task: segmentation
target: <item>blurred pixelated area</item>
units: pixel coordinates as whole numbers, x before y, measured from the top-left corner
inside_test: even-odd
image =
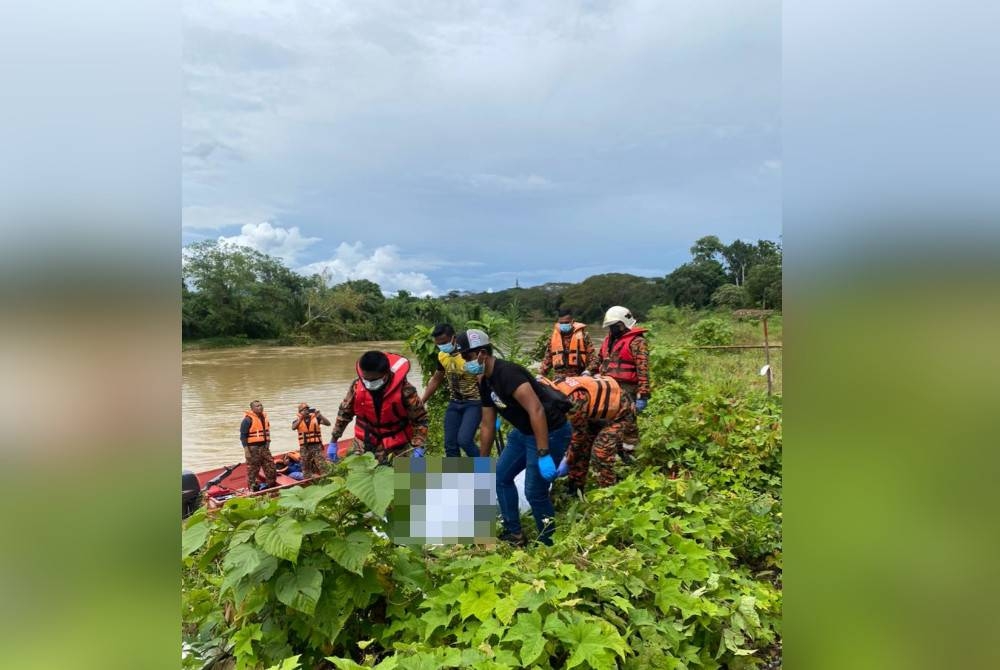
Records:
[[[496,479],[496,459],[488,457],[462,458],[446,458],[439,455],[416,459],[397,459],[393,464],[395,476],[394,486],[395,494],[390,516],[391,538],[398,545],[495,544],[497,516]]]

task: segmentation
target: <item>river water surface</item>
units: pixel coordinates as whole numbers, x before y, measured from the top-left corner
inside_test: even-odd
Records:
[[[353,380],[357,378],[355,366],[360,354],[373,349],[403,353],[403,341],[381,341],[349,343],[314,347],[249,347],[222,349],[189,350],[182,353],[182,466],[196,471],[243,461],[243,451],[239,441],[239,426],[251,400],[259,399],[271,422],[272,454],[297,449],[297,436],[290,426],[296,415],[298,402],[307,402],[334,422],[338,407]],[[411,358],[408,380],[422,392],[422,375],[419,363]],[[324,442],[328,441],[332,427],[322,426]],[[343,436],[353,436],[353,421]]]

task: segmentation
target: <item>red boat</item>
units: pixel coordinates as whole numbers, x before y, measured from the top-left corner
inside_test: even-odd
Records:
[[[289,487],[310,484],[314,478],[297,479],[287,474],[291,463],[298,461],[298,451],[275,454],[274,459],[278,473],[275,486],[261,490],[254,490],[265,481],[262,471],[258,472],[253,490],[248,484],[246,463],[242,461],[230,466],[220,467],[196,473],[185,470],[182,474],[182,516],[187,517],[203,504],[212,510],[221,507],[229,498],[268,495]],[[345,438],[337,442],[337,450],[339,458],[346,457],[354,438]],[[329,445],[324,445],[323,450],[325,454]]]

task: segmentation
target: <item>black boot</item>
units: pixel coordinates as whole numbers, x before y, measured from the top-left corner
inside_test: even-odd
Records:
[[[504,529],[498,536],[498,540],[511,544],[517,547],[527,547],[527,540],[523,533],[514,534]]]

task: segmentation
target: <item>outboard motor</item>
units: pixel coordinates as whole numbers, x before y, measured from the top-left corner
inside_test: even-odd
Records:
[[[182,472],[182,518],[187,518],[197,510],[201,505],[201,487],[196,475],[187,469]]]

